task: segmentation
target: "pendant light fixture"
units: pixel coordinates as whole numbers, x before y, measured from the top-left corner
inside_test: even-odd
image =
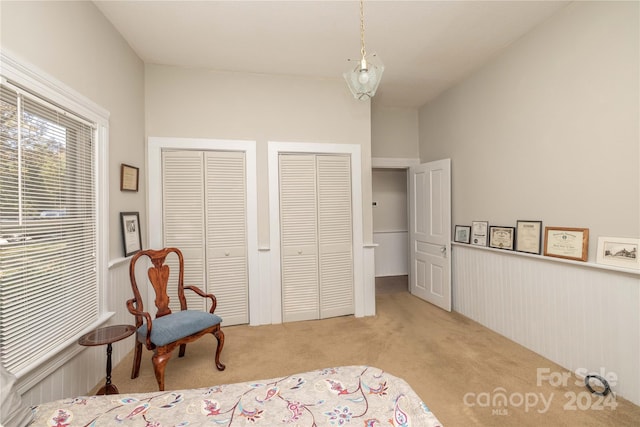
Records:
[[[379,85],[384,69],[382,62],[374,53],[368,60],[366,55],[364,32],[365,32],[364,17],[364,0],[360,0],[360,30],[361,52],[361,57],[354,68],[347,71],[343,75],[352,93],[356,99],[363,100],[368,100],[374,96]]]

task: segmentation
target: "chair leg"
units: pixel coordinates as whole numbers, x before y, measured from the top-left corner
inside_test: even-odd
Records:
[[[219,329],[213,332],[213,334],[217,340],[217,347],[216,351],[215,362],[217,369],[221,371],[225,369],[226,367],[225,365],[220,362],[220,356],[222,349],[224,345],[224,333]]]
[[[186,344],[181,344],[179,350],[179,357],[183,357],[185,354],[186,348]]]
[[[142,343],[136,341],[135,347],[133,364],[132,368],[131,379],[136,379],[139,375],[141,359],[142,351]]]
[[[164,391],[164,374],[165,368],[167,363],[171,357],[171,352],[158,351],[158,349],[156,349],[152,358],[152,362],[154,367],[154,371],[159,388],[160,391]]]

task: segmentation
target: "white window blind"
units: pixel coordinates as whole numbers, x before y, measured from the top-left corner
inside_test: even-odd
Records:
[[[99,293],[97,271],[95,156],[95,132],[92,124],[46,101],[3,84],[0,89],[0,362],[10,371],[16,374],[41,362],[64,343],[72,339],[99,317]]]

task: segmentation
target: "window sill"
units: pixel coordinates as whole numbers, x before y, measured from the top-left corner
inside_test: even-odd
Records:
[[[451,242],[452,247],[465,247],[477,250],[488,251],[502,254],[522,257],[526,257],[543,261],[567,264],[587,268],[611,271],[613,272],[633,275],[640,276],[640,270],[630,269],[594,263],[592,262],[585,262],[566,259],[546,256],[515,251],[498,249],[457,242]]]
[[[131,259],[133,255],[132,255],[128,257],[126,257],[118,258],[110,260],[108,264],[108,269],[111,269],[125,263],[128,263]]]

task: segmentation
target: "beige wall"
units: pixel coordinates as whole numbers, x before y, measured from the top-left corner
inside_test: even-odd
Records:
[[[110,112],[109,169],[110,178],[109,201],[109,255],[111,259],[123,257],[119,217],[120,211],[139,211],[142,219],[146,216],[145,199],[145,189],[143,181],[139,193],[124,193],[119,190],[120,163],[125,163],[140,167],[140,174],[144,177],[144,68],[143,63],[91,2],[17,2],[1,1],[0,6],[0,46],[18,59],[28,62],[83,95]],[[146,237],[146,229],[142,223],[142,231]]]
[[[146,70],[146,104],[147,136],[253,140],[257,141],[259,246],[269,246],[269,223],[267,149],[267,141],[357,144],[361,146],[362,163],[363,219],[364,243],[372,242],[371,183],[371,122],[369,102],[360,102],[353,99],[342,80],[319,80],[300,78],[223,72],[154,65],[147,65]]]
[[[590,229],[589,260],[594,262],[598,236],[640,237],[640,233],[639,30],[639,2],[574,2],[509,48],[505,53],[463,82],[420,110],[420,157],[423,162],[446,158],[452,158],[452,192],[453,224],[470,224],[472,220],[486,220],[495,225],[514,225],[517,219],[543,220],[546,226],[586,227]]]
[[[385,107],[377,106],[374,98],[372,102],[372,121],[371,125],[372,131],[372,157],[377,158],[406,158],[417,159],[419,156],[418,143],[418,109],[413,109]]]

